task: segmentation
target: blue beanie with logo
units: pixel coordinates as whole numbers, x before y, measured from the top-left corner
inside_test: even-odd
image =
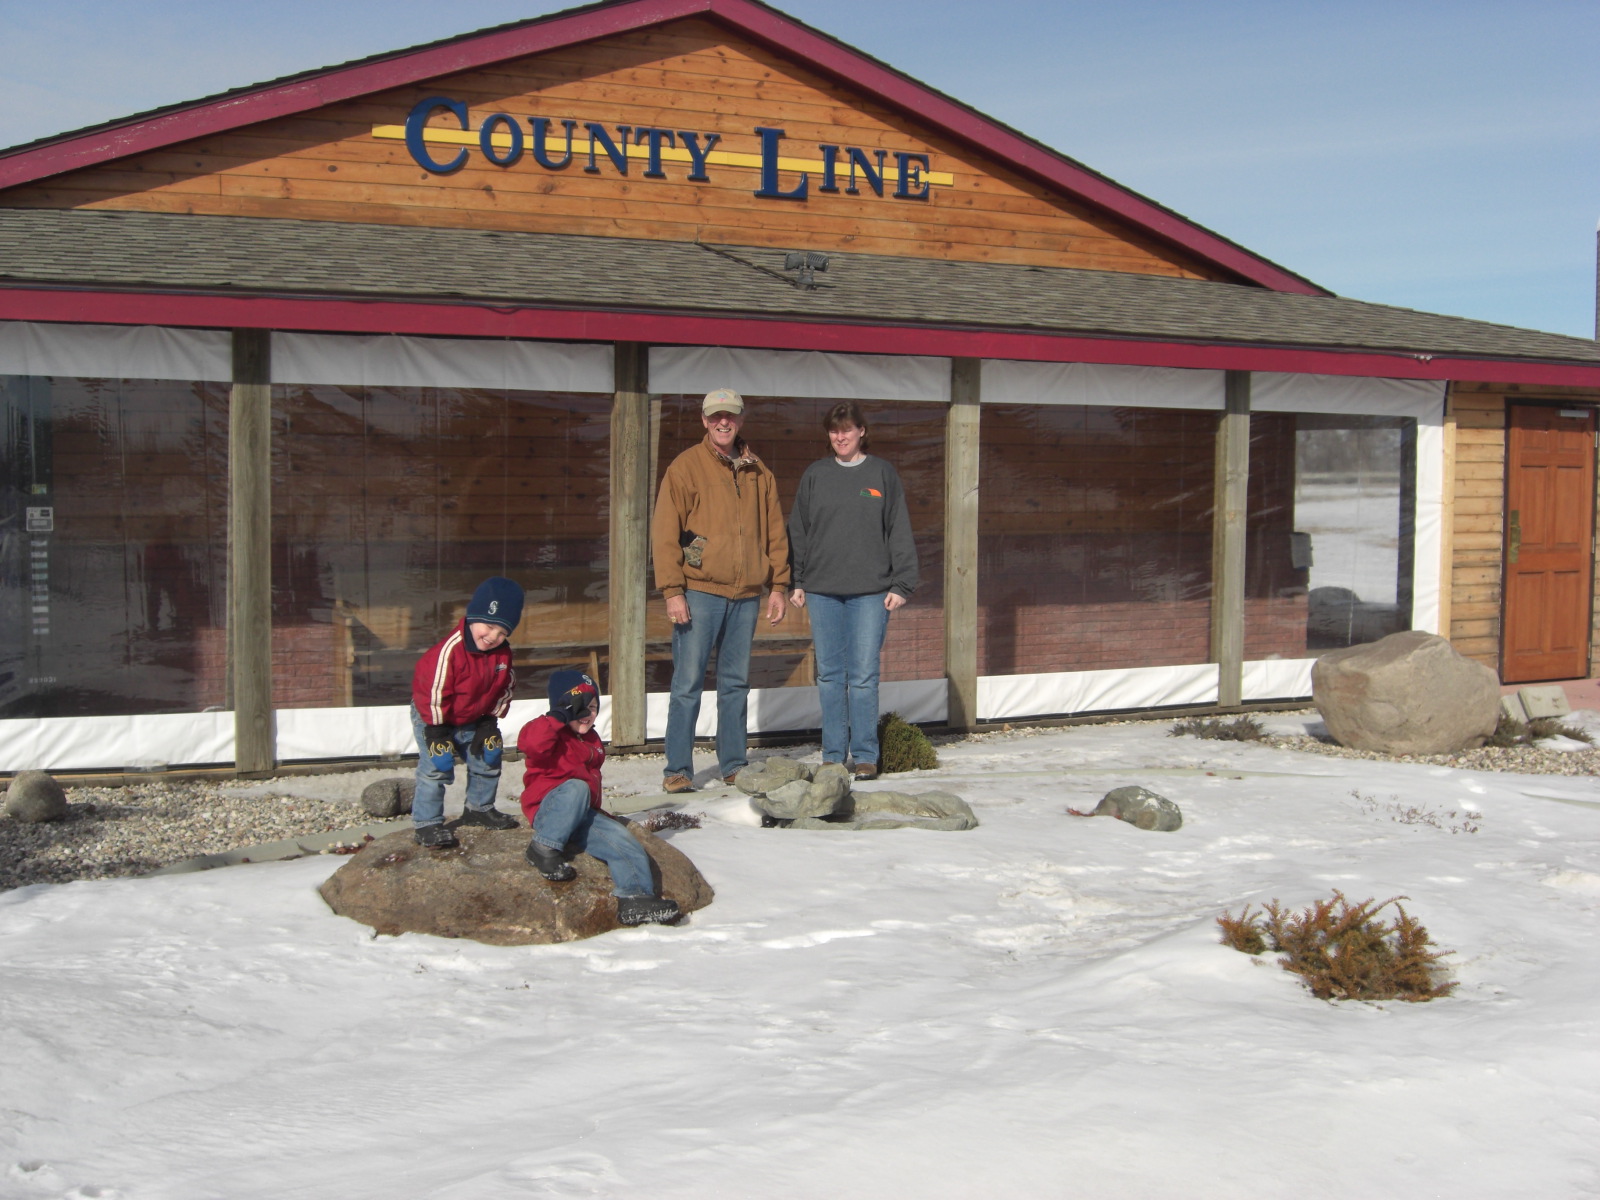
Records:
[[[599,697],[598,687],[594,679],[584,672],[572,669],[554,671],[548,682],[548,691],[551,713],[563,721],[571,722],[578,719],[584,715],[591,700],[597,701]]]
[[[497,576],[486,580],[477,587],[467,608],[466,619],[468,623],[480,622],[500,626],[510,633],[514,631],[521,618],[524,602],[524,590],[510,579]]]

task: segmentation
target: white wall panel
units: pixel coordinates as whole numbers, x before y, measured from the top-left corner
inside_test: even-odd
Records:
[[[276,333],[273,338],[273,382],[394,387],[448,387],[611,394],[614,390],[612,346],[603,344],[543,342],[522,340],[422,338],[393,335],[339,335]]]
[[[1220,410],[1224,407],[1224,371],[1074,363],[1054,363],[1008,360],[985,360],[982,364],[981,393],[982,403],[1074,405]]]
[[[0,374],[100,378],[230,381],[232,376],[232,341],[230,332],[150,326],[87,325],[0,321]]]
[[[950,394],[950,362],[949,358],[738,349],[715,347],[653,347],[650,352],[650,390],[657,394],[696,394],[726,387],[745,395],[835,399],[949,402]]]

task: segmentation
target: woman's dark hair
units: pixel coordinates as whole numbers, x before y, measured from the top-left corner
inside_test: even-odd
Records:
[[[867,449],[870,443],[869,425],[861,409],[855,401],[843,401],[832,406],[823,417],[822,426],[826,435],[837,429],[852,425],[862,430],[863,436],[861,445],[863,450]]]

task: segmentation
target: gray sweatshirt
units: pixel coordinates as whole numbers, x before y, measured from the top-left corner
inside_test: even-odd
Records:
[[[829,595],[860,595],[891,591],[909,598],[919,583],[919,568],[905,498],[897,471],[885,461],[869,454],[863,461],[846,467],[832,456],[813,462],[803,475],[788,523],[793,587]]]

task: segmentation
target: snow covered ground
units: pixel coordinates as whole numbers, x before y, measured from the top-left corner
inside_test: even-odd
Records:
[[[1568,1197],[1600,1195],[1600,787],[1591,777],[1520,776],[1317,757],[1255,746],[1169,738],[1161,724],[1090,727],[944,746],[943,767],[910,790],[947,786],[968,798],[984,823],[973,833],[762,831],[743,798],[690,797],[706,826],[673,836],[718,890],[715,903],[679,927],[622,931],[578,944],[508,949],[411,935],[385,939],[328,911],[314,889],[343,859],[316,858],[165,877],[31,887],[0,895],[0,1197],[202,1198],[807,1197]],[[1300,906],[1337,888],[1353,899],[1402,895],[1453,961],[1458,992],[1428,1004],[1321,1003],[1275,964],[1218,945],[1215,916],[1275,897]],[[1143,783],[1179,802],[1186,824],[1174,834],[1065,815],[1126,783]],[[613,763],[607,782],[636,793],[654,786],[659,759]],[[359,788],[367,776],[341,776],[317,786]],[[1298,731],[1306,719],[1282,716],[1268,726]],[[1438,822],[1394,819],[1412,807]]]

